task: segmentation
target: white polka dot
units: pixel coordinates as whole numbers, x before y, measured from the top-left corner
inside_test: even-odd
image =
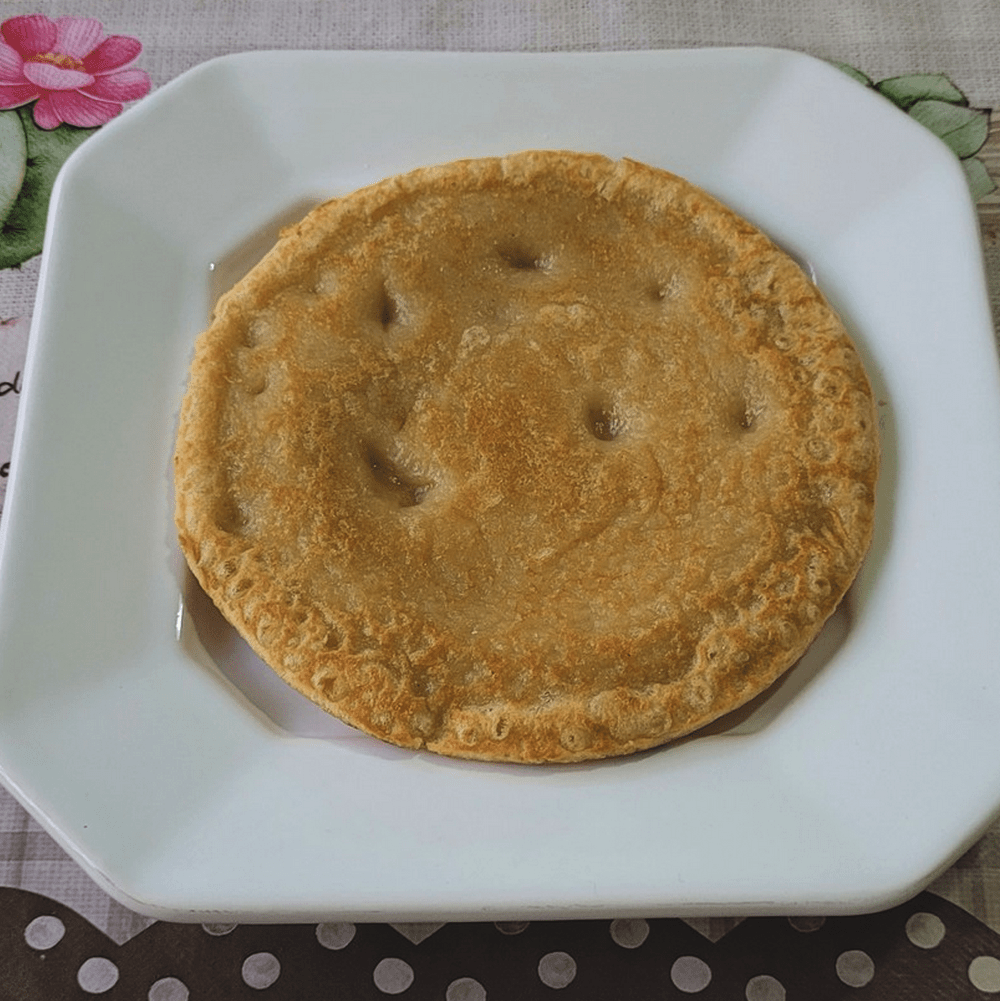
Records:
[[[696,993],[706,989],[711,979],[711,971],[708,965],[702,960],[693,956],[684,956],[677,959],[672,966],[670,975],[673,983],[680,991],[687,993]]]
[[[968,977],[973,986],[986,993],[1000,993],[1000,960],[992,956],[979,956],[970,963],[968,970]]]
[[[495,922],[495,927],[502,933],[506,935],[516,935],[521,933],[529,926],[529,922]]]
[[[322,946],[331,950],[339,950],[344,948],[354,939],[356,932],[356,927],[353,923],[345,922],[329,922],[319,924],[316,929],[316,938]]]
[[[825,917],[796,916],[788,918],[789,922],[794,929],[801,932],[806,933],[814,932],[823,926],[825,922]]]
[[[112,988],[118,980],[119,976],[118,968],[109,960],[103,957],[92,957],[84,962],[78,970],[77,979],[79,986],[85,991],[92,994],[103,993]]]
[[[472,978],[465,977],[453,981],[446,990],[445,1001],[486,1001],[486,991],[478,981]]]
[[[836,972],[839,979],[847,986],[858,988],[866,986],[873,978],[875,973],[874,962],[868,954],[860,950],[849,950],[841,954],[836,961]]]
[[[25,940],[30,947],[37,950],[47,950],[56,945],[63,937],[66,931],[64,923],[55,916],[46,915],[37,917],[29,923],[24,933]]]
[[[563,951],[555,951],[544,955],[538,963],[538,975],[541,981],[547,986],[554,989],[561,989],[566,987],[575,979],[577,971],[577,965],[573,957]]]
[[[747,984],[745,992],[746,1001],[786,1001],[786,992],[784,986],[774,977],[767,975],[760,975],[752,978]]]
[[[271,952],[258,952],[249,956],[244,960],[241,971],[243,981],[252,988],[260,990],[266,989],[276,982],[280,974],[280,962]]]
[[[387,958],[380,961],[374,970],[373,977],[376,987],[384,994],[399,994],[407,990],[414,981],[414,972],[411,966],[403,960],[396,958]]]
[[[202,925],[203,930],[207,933],[214,936],[223,936],[232,932],[238,926],[235,924],[211,923]]]
[[[945,927],[940,918],[933,914],[925,912],[920,912],[912,915],[908,920],[905,927],[906,934],[910,942],[919,948],[928,949],[935,948],[943,940],[945,933]]]
[[[183,982],[174,977],[166,977],[155,982],[151,987],[147,995],[148,1001],[189,1001],[189,990]]]
[[[616,944],[624,948],[633,949],[642,945],[648,936],[650,930],[648,922],[643,919],[618,919],[611,922],[610,930],[611,937]]]

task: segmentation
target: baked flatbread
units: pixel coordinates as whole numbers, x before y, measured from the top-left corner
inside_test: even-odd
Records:
[[[279,675],[337,717],[386,741],[460,757],[521,762],[563,762],[631,753],[684,735],[758,695],[801,656],[852,582],[872,537],[878,444],[873,398],[859,356],[838,318],[800,268],[757,229],[687,181],[638,162],[565,152],[528,152],[416,170],[325,203],[287,231],[260,264],[218,303],[211,325],[198,339],[181,415],[176,455],[176,516],[181,546],[195,576],[233,626]]]

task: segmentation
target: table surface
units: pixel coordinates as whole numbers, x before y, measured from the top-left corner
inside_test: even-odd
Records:
[[[169,1001],[203,997],[378,998],[388,995],[457,1001],[558,996],[583,999],[696,997],[779,1001],[785,997],[960,998],[1000,994],[1000,822],[917,898],[881,914],[847,917],[643,919],[427,925],[326,923],[306,925],[188,925],[154,921],[126,909],[96,886],[9,794],[0,787],[0,998],[37,999],[91,995]],[[721,0],[518,0],[347,0],[335,3],[269,0],[77,2],[0,5],[0,20],[30,14],[97,19],[106,34],[136,38],[142,45],[119,92],[126,98],[160,86],[209,57],[255,49],[345,49],[503,51],[603,51],[749,44],[795,49],[858,70],[874,82],[925,74],[955,90],[951,103],[983,127],[984,143],[962,151],[977,199],[991,304],[1000,317],[1000,127],[990,112],[1000,105],[1000,10],[989,0],[820,0],[807,4],[768,0],[741,7]],[[41,227],[12,229],[9,214],[0,233],[0,508],[7,476],[32,308],[39,275]],[[3,135],[0,129],[0,215],[6,212]],[[9,72],[0,65],[0,101],[12,92]]]

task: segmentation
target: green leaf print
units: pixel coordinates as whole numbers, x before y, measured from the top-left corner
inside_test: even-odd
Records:
[[[876,89],[903,110],[908,110],[919,101],[932,100],[961,105],[968,104],[965,95],[943,74],[921,74],[906,75],[885,79],[875,85]]]
[[[915,120],[929,129],[947,144],[960,160],[965,171],[973,198],[975,202],[998,189],[983,161],[975,157],[988,139],[991,114],[988,109],[969,108],[966,96],[946,75],[939,73],[914,73],[884,79],[877,82],[853,66],[839,62],[833,64],[853,78],[878,92]]]
[[[0,226],[4,222],[14,203],[21,189],[25,175],[27,158],[27,145],[24,131],[17,111],[0,111]]]
[[[33,119],[30,105],[16,109],[26,143],[26,165],[22,183],[15,199],[0,228],[0,268],[15,267],[41,252],[49,200],[54,182],[60,168],[72,152],[98,129],[80,128],[64,124],[48,131],[38,128]]]
[[[983,110],[965,107],[934,99],[919,101],[910,108],[909,115],[936,134],[961,158],[972,156],[982,147],[987,138],[989,126],[989,113]]]
[[[990,176],[983,161],[975,157],[970,157],[961,161],[966,174],[974,202],[990,194],[997,189],[997,185]]]

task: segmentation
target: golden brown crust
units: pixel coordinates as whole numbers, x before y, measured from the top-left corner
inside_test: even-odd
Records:
[[[287,232],[263,262],[219,302],[212,324],[198,340],[180,423],[175,464],[178,538],[194,574],[225,615],[278,674],[333,714],[387,741],[462,757],[529,762],[582,760],[650,748],[698,728],[764,690],[802,654],[851,584],[872,536],[878,445],[873,400],[861,362],[841,323],[797,265],[756,229],[695,187],[654,167],[581,153],[529,152],[418,170],[324,204]]]

